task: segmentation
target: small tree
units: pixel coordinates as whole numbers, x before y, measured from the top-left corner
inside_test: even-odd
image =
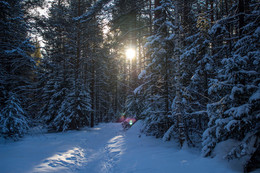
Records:
[[[1,108],[0,117],[0,133],[6,138],[12,138],[16,140],[24,135],[27,131],[29,127],[29,122],[27,118],[26,117],[26,113],[22,107],[21,106],[20,102],[15,93],[10,92],[5,96],[6,100],[3,106],[0,107]]]

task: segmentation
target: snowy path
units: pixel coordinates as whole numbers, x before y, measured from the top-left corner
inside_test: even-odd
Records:
[[[95,128],[78,131],[72,131],[64,133],[56,133],[37,136],[27,137],[21,141],[13,143],[13,142],[6,144],[0,143],[0,173],[44,172],[84,172],[97,173],[102,172],[106,173],[111,172],[114,166],[123,152],[124,138],[123,132],[120,124],[110,123],[108,124],[102,124]]]
[[[202,173],[237,172],[223,161],[214,159],[201,158],[198,153],[186,150],[179,150],[170,142],[163,142],[152,137],[139,136],[140,123],[136,123],[136,125],[127,132],[122,131],[121,124],[109,123],[107,124],[101,124],[95,128],[91,129],[87,129],[80,131],[71,131],[64,133],[57,133],[29,136],[18,142],[0,143],[0,173],[24,173],[51,172],[92,173],[173,173],[171,172],[182,173],[197,172]]]

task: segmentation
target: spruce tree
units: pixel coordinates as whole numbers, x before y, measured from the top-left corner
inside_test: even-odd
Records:
[[[20,0],[8,1],[10,0],[0,1],[0,19],[1,17],[0,24],[0,36],[1,40],[0,49],[0,68],[1,66],[0,74],[0,89],[1,87],[0,96],[0,116],[1,114],[0,123],[0,133],[6,137],[11,137],[15,139],[22,136],[25,133],[29,126],[28,118],[29,120],[30,116],[29,112],[27,112],[30,96],[30,86],[32,81],[33,71],[35,63],[30,54],[34,48],[30,43],[28,36],[27,38],[28,26],[25,21],[24,17],[23,2]]]
[[[238,6],[238,11],[233,12],[234,17],[232,19],[236,21],[234,26],[238,32],[231,38],[233,42],[233,49],[229,51],[231,53],[224,56],[222,56],[218,69],[219,69],[218,73],[212,81],[210,85],[209,92],[217,96],[218,97],[213,98],[217,101],[208,105],[208,112],[210,120],[208,129],[203,133],[203,147],[202,151],[205,156],[210,155],[219,142],[226,141],[231,139],[236,140],[236,147],[235,145],[225,157],[228,159],[240,158],[246,156],[252,157],[259,147],[259,76],[259,53],[258,49],[259,41],[259,28],[258,24],[259,8],[256,1],[251,1],[249,9],[240,8],[242,2],[243,7],[245,1],[239,1],[239,4],[234,4],[234,8]],[[227,32],[227,20],[223,19],[212,26],[212,31],[220,33]],[[225,42],[222,48],[222,51],[226,46]],[[230,37],[228,34],[226,37]]]
[[[146,98],[144,111],[143,111],[146,116],[146,126],[144,130],[147,133],[151,135],[155,135],[158,137],[162,137],[169,127],[170,121],[168,115],[170,112],[170,99],[172,95],[170,97],[170,88],[172,79],[170,74],[173,72],[172,64],[173,46],[173,35],[172,31],[174,30],[173,17],[172,11],[174,7],[171,1],[160,1],[155,8],[155,12],[156,18],[154,22],[154,34],[148,38],[146,45],[151,56],[151,59],[145,70],[145,74],[143,75],[144,79],[144,88],[143,93],[145,93]]]

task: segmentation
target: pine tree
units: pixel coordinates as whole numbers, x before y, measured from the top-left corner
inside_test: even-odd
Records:
[[[172,62],[171,58],[173,54],[173,44],[172,39],[174,27],[172,10],[174,9],[172,2],[165,0],[167,1],[160,1],[155,8],[155,12],[156,18],[154,22],[154,28],[155,26],[154,34],[148,38],[146,45],[151,56],[150,63],[145,70],[145,74],[140,76],[144,76],[143,92],[146,97],[145,99],[146,105],[143,112],[146,116],[146,126],[144,130],[147,133],[151,135],[155,135],[158,137],[162,137],[169,127],[170,121],[168,117],[170,110],[170,103],[169,101],[172,96],[170,96],[170,92],[171,80],[170,75],[172,71]]]
[[[15,93],[10,92],[4,97],[6,97],[6,101],[4,102],[4,106],[1,110],[0,117],[0,124],[1,134],[6,138],[12,138],[16,140],[21,137],[26,133],[29,128],[29,121],[27,117],[27,114],[22,107],[20,101]]]
[[[68,91],[68,81],[69,77],[68,72],[68,59],[67,50],[65,53],[65,46],[67,46],[65,40],[67,32],[65,27],[68,22],[68,18],[66,14],[68,10],[62,2],[58,0],[57,4],[53,2],[51,7],[49,10],[49,18],[45,18],[44,25],[47,29],[43,33],[43,38],[46,42],[45,50],[48,54],[44,58],[44,62],[46,63],[45,68],[45,76],[47,76],[45,79],[47,80],[43,89],[43,95],[44,103],[43,107],[41,111],[41,115],[46,123],[50,125],[55,118],[57,114],[58,109],[60,108],[62,103],[65,99],[66,91]]]
[[[43,34],[48,43],[46,49],[49,57],[47,61],[49,64],[47,72],[48,76],[45,88],[45,96],[46,100],[44,108],[42,110],[42,116],[47,118],[46,120],[53,130],[54,129],[60,131],[71,129],[78,129],[89,124],[92,128],[97,121],[97,112],[101,112],[98,108],[102,107],[98,97],[102,100],[99,95],[101,93],[97,91],[98,86],[97,82],[102,82],[103,75],[96,75],[100,72],[105,72],[101,68],[105,57],[102,53],[101,45],[102,41],[101,32],[98,21],[99,19],[95,17],[87,22],[81,22],[74,16],[81,16],[84,11],[92,10],[91,1],[85,0],[80,0],[78,1],[70,1],[66,2],[60,1],[57,3],[54,2],[50,11],[50,16],[45,23],[49,28]],[[74,22],[74,26],[70,24]]]
[[[209,41],[207,33],[209,26],[209,22],[206,16],[206,11],[200,12],[196,10],[201,8],[200,4],[192,4],[197,5],[197,9],[191,9],[192,1],[179,1],[179,10],[181,10],[182,21],[180,21],[181,25],[181,36],[182,43],[180,58],[180,71],[181,75],[180,77],[182,102],[181,104],[183,113],[183,117],[185,133],[185,140],[189,146],[200,146],[201,136],[207,125],[208,120],[206,106],[209,100],[208,93],[207,95],[208,87],[208,79],[212,70],[211,65],[212,60],[208,50],[209,45]]]
[[[209,92],[214,93],[218,92],[217,97],[215,97],[216,101],[208,105],[209,123],[209,128],[203,133],[203,147],[202,151],[205,156],[210,155],[213,150],[218,143],[224,141],[231,139],[237,140],[237,144],[226,156],[227,159],[240,158],[244,156],[251,156],[256,152],[259,147],[259,76],[259,51],[257,51],[259,43],[259,29],[257,16],[259,16],[259,8],[256,1],[250,1],[250,9],[241,9],[233,13],[234,17],[231,19],[238,21],[234,26],[239,32],[231,39],[234,43],[233,49],[229,51],[226,51],[231,53],[223,57],[220,62],[222,67],[218,66],[219,70],[219,73],[210,85]],[[222,33],[227,32],[227,20],[224,18],[211,27],[214,32]],[[246,1],[239,1],[239,3],[234,5],[242,6],[240,5]],[[238,16],[238,20],[236,20],[236,16]],[[226,37],[230,37],[227,33]],[[225,42],[223,46],[225,48]]]
[[[1,40],[0,49],[0,64],[1,68],[0,73],[0,89],[1,87],[0,96],[0,116],[1,114],[0,123],[0,133],[6,137],[11,137],[15,139],[22,136],[25,133],[29,126],[28,118],[30,117],[27,111],[30,97],[30,93],[29,89],[32,81],[31,78],[33,75],[33,70],[35,63],[33,59],[29,56],[29,52],[33,52],[33,47],[30,43],[29,39],[27,36],[28,26],[25,21],[24,17],[24,13],[22,1],[18,0],[12,1],[6,0],[4,1],[0,1],[0,8],[1,12],[0,15],[1,21],[0,36]]]

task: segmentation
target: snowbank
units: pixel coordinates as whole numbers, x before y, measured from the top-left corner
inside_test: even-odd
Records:
[[[230,152],[233,147],[237,146],[240,142],[236,140],[230,139],[225,141],[224,141],[217,144],[213,152],[213,154],[216,158],[217,159],[223,162],[222,164],[226,164],[227,160],[225,158],[226,155]],[[236,159],[228,161],[228,167],[233,170],[235,170],[239,172],[243,172],[243,166],[241,165],[245,165],[246,161],[250,158],[246,157],[243,157],[245,158],[237,159]]]
[[[128,135],[139,136],[141,132],[141,130],[143,126],[143,121],[141,120],[139,120],[135,122],[131,127],[132,128],[130,128],[126,131],[126,135]]]

